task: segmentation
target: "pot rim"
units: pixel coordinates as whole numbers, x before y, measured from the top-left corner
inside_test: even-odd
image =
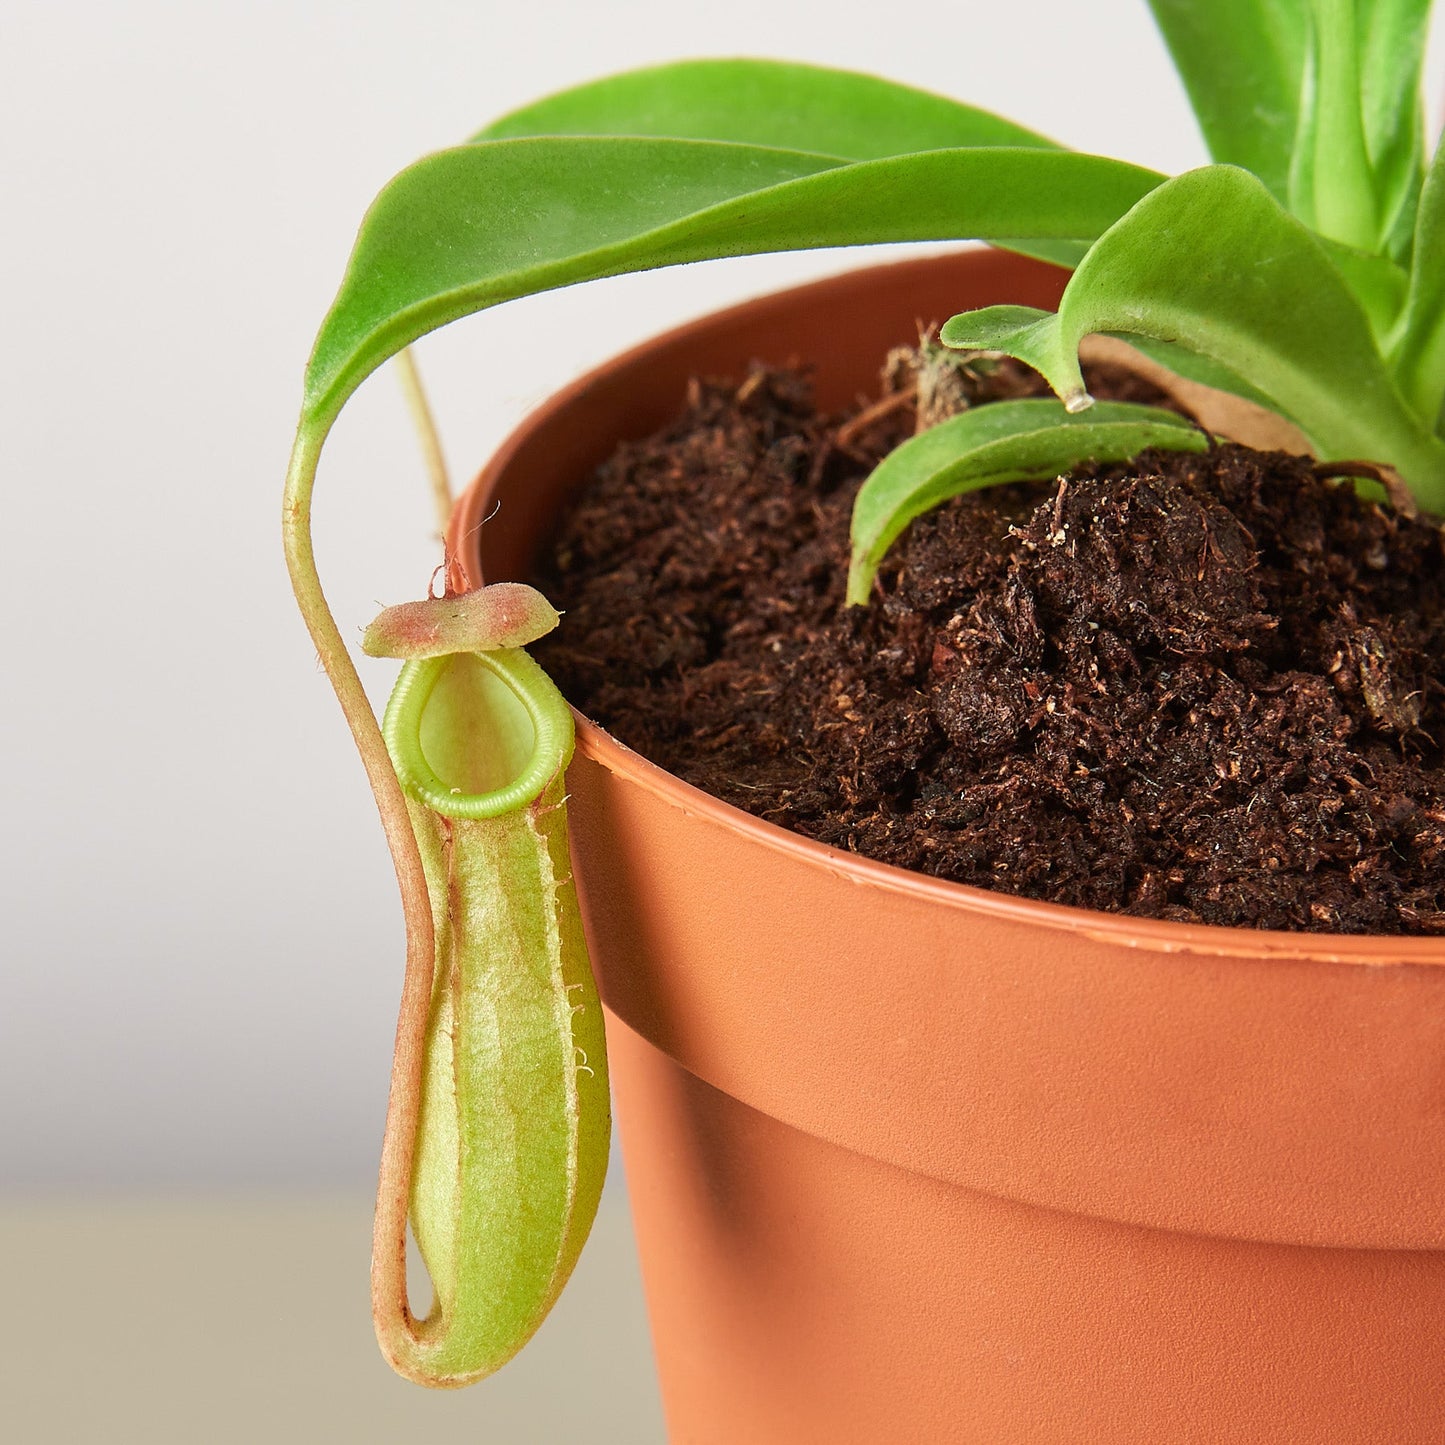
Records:
[[[917,873],[822,843],[747,813],[682,780],[626,746],[574,707],[579,750],[593,761],[687,813],[702,816],[761,845],[841,876],[858,885],[916,897],[940,906],[1029,923],[1059,933],[1081,935],[1103,943],[1161,953],[1380,966],[1410,964],[1445,967],[1445,943],[1429,937],[1303,933],[1213,925],[1194,925],[1037,901]]]
[[[1147,952],[1381,967],[1405,965],[1445,967],[1445,939],[1413,936],[1304,933],[1151,919],[1032,900],[917,873],[824,844],[735,808],[668,772],[610,735],[602,726],[573,707],[579,750],[588,758],[686,813],[700,815],[755,842],[864,887],[915,897],[941,907],[1026,922],[1052,933],[1087,937],[1098,942]],[[480,536],[495,484],[530,438],[605,383],[611,383],[661,350],[683,346],[707,333],[746,321],[808,294],[821,304],[860,277],[896,277],[939,264],[935,253],[923,257],[863,267],[768,293],[701,316],[660,333],[624,351],[572,381],[529,412],[510,433],[455,504],[447,534],[448,582],[461,591],[481,584]],[[950,254],[987,256],[991,249],[972,246]]]

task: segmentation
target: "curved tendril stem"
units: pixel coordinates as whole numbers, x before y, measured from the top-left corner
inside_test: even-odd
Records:
[[[403,794],[362,684],[326,601],[315,563],[310,518],[317,463],[333,418],[302,418],[288,471],[283,516],[285,555],[295,595],[323,667],[333,686],[363,762],[377,805],[399,884],[406,926],[406,958],[379,1178],[371,1266],[372,1317],[381,1351],[394,1366],[417,1338],[406,1294],[406,1238],[412,1155],[419,1115],[427,1019],[434,963],[434,928],[425,874]]]
[[[412,347],[407,347],[398,352],[394,359],[405,400],[419,443],[431,488],[440,535],[445,535],[453,505],[453,499],[447,469],[438,431],[417,368]]]

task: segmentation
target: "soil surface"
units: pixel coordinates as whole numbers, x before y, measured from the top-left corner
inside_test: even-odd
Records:
[[[1350,933],[1445,933],[1445,543],[1438,527],[1405,519],[1288,456],[1225,445],[1206,455],[1147,453],[1135,462],[963,498],[912,524],[884,562],[870,607],[843,607],[850,506],[862,478],[916,423],[918,376],[893,360],[882,395],[847,418],[818,415],[801,374],[758,368],[741,385],[694,382],[685,414],[661,434],[621,448],[574,507],[538,580],[566,619],[535,651],[572,702],[641,754],[725,801],[802,834],[894,865],[1040,900],[1187,922]],[[992,373],[946,378],[963,399],[1038,392],[1038,379],[1006,362]],[[1093,374],[1101,394],[1140,396],[1139,385]]]

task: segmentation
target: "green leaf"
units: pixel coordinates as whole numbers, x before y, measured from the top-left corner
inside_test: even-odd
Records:
[[[569,89],[506,115],[471,138],[476,141],[535,136],[585,135],[640,136],[725,141],[828,155],[849,162],[980,145],[1061,149],[1055,142],[1001,117],[951,99],[861,73],[777,61],[703,59],[641,69]],[[1077,242],[995,237],[994,244],[1067,267],[1075,266],[1087,247]]]
[[[1333,265],[1364,310],[1377,343],[1381,345],[1396,327],[1404,304],[1409,281],[1409,270],[1387,257],[1343,244],[1318,234],[1316,239]]]
[[[1000,117],[944,97],[860,73],[773,61],[706,59],[640,69],[564,91],[506,115],[472,138],[477,141],[547,135],[648,136],[722,141],[825,154],[853,161],[876,159],[928,150],[972,146],[1015,146],[1056,148],[1054,142]]]
[[[941,333],[946,345],[1007,350],[1039,368],[1061,396],[1077,405],[1085,393],[1077,359],[1078,343],[1094,331],[1138,334],[1181,344],[1247,379],[1305,431],[1325,457],[1369,460],[1395,468],[1425,507],[1445,505],[1445,448],[1411,412],[1382,361],[1365,314],[1314,235],[1285,212],[1254,177],[1233,167],[1207,167],[1170,180],[1146,197],[1093,247],[1066,288],[1057,318],[1022,315],[1012,318],[1015,335],[1001,336],[997,310],[952,318]]]
[[[1307,225],[1347,243],[1408,260],[1411,216],[1422,173],[1421,78],[1430,0],[1175,0],[1150,0],[1152,12],[1183,78],[1213,160],[1249,169]]]
[[[1416,412],[1445,436],[1445,137],[1441,138],[1421,193],[1417,217],[1409,288],[1397,335],[1390,351],[1398,383]]]
[[[1295,215],[1322,234],[1400,260],[1408,259],[1413,230],[1413,213],[1423,173],[1423,111],[1421,83],[1430,0],[1310,0],[1306,7],[1306,58],[1299,123],[1292,163],[1289,204]]]
[[[1056,347],[1056,314],[1039,308],[1010,304],[999,304],[951,317],[940,332],[940,341],[947,347],[1002,353],[1012,356],[1041,371],[1051,363],[1049,359]],[[1088,405],[1087,394],[1081,383],[1073,393],[1082,400],[1072,410],[1081,410]]]
[[[1069,413],[1081,413],[1094,404],[1082,380],[1077,353],[1077,340],[1072,345],[1058,315],[1038,308],[1013,305],[995,305],[950,317],[938,334],[942,344],[951,348],[1001,353],[1013,357],[1040,372],[1051,385]],[[1116,333],[1131,339],[1133,332],[1121,328]]]
[[[875,242],[1025,237],[1088,243],[1162,179],[1152,171],[1097,157],[1033,148],[963,148],[847,164],[822,156],[727,143],[646,138],[576,137],[495,141],[439,152],[403,171],[378,197],[364,223],[338,297],[323,324],[307,372],[303,422],[309,434],[323,430],[361,380],[394,353],[432,329],[499,302],[592,278],[722,256]]]
[[[1072,415],[1053,399],[1030,399],[993,403],[968,410],[904,442],[885,458],[865,482],[856,499],[851,524],[852,551],[846,597],[850,606],[867,603],[878,564],[908,523],[950,498],[1000,483],[1050,477],[1085,462],[1125,461],[1149,447],[1203,451],[1208,439],[1189,422],[1170,411],[1128,403],[1099,403],[1083,416]]]
[[[1409,277],[1400,267],[1382,257],[1371,256],[1316,237],[1348,283],[1367,314],[1376,338],[1385,338],[1399,319]],[[1185,378],[1275,410],[1288,417],[1286,409],[1228,366],[1183,345],[1136,333],[1116,332],[1108,333],[1130,342],[1137,350]],[[968,346],[971,330],[958,329],[950,333],[961,338],[958,344]],[[1042,311],[1026,319],[1037,320],[1051,315]],[[995,348],[1008,351],[1007,345]]]
[[[1278,410],[1269,398],[1231,370],[1210,359],[1179,345],[1136,334],[1110,333],[1125,340],[1139,352],[1184,378],[1243,398],[1261,406]]]
[[[1282,203],[1289,192],[1290,160],[1296,137],[1306,46],[1306,20],[1299,0],[1150,0],[1151,9],[1183,81],[1211,156],[1215,161],[1245,167],[1257,176]]]
[[[508,114],[471,138],[475,141],[549,135],[643,136],[724,141],[829,155],[847,161],[878,159],[930,150],[971,146],[1013,146],[1060,149],[1053,141],[1001,117],[951,99],[861,73],[776,61],[703,59],[641,69],[570,89]],[[1064,266],[1076,265],[1087,247],[1078,243],[995,237],[997,245]]]
[[[1368,251],[1375,248],[1379,239],[1378,201],[1365,138],[1355,0],[1308,0],[1306,59],[1299,121],[1290,174],[1289,207],[1296,216],[1321,234]]]
[[[1359,67],[1364,130],[1380,211],[1380,234],[1388,253],[1398,259],[1408,259],[1414,232],[1413,221],[1425,167],[1424,109],[1422,83],[1431,0],[1357,0]]]

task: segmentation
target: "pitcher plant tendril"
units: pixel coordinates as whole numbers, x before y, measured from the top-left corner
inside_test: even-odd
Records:
[[[303,423],[288,480],[283,529],[293,588],[363,759],[394,859],[407,923],[407,955],[379,1180],[372,1255],[372,1316],[382,1353],[399,1373],[423,1385],[458,1386],[482,1378],[510,1359],[538,1327],[569,1275],[591,1226],[606,1171],[611,1127],[603,1023],[577,907],[567,848],[564,774],[574,746],[571,713],[553,685],[520,647],[490,647],[544,634],[557,616],[532,589],[506,586],[390,609],[367,632],[374,652],[406,654],[382,735],[321,589],[310,537],[310,497],[329,417],[313,430]],[[409,1218],[430,1277],[435,1301],[425,1318],[415,1318],[408,1303],[405,1239]]]
[[[415,1322],[404,1304],[405,1280],[388,1280],[387,1353],[401,1373],[429,1384],[461,1385],[493,1372],[521,1347],[541,1322],[571,1271],[594,1216],[606,1171],[610,1125],[602,1023],[568,863],[563,773],[574,749],[572,716],[562,696],[524,651],[453,652],[405,663],[386,713],[382,732],[407,798],[431,898],[436,946],[410,1188],[410,1221],[436,1293],[431,1314]]]

